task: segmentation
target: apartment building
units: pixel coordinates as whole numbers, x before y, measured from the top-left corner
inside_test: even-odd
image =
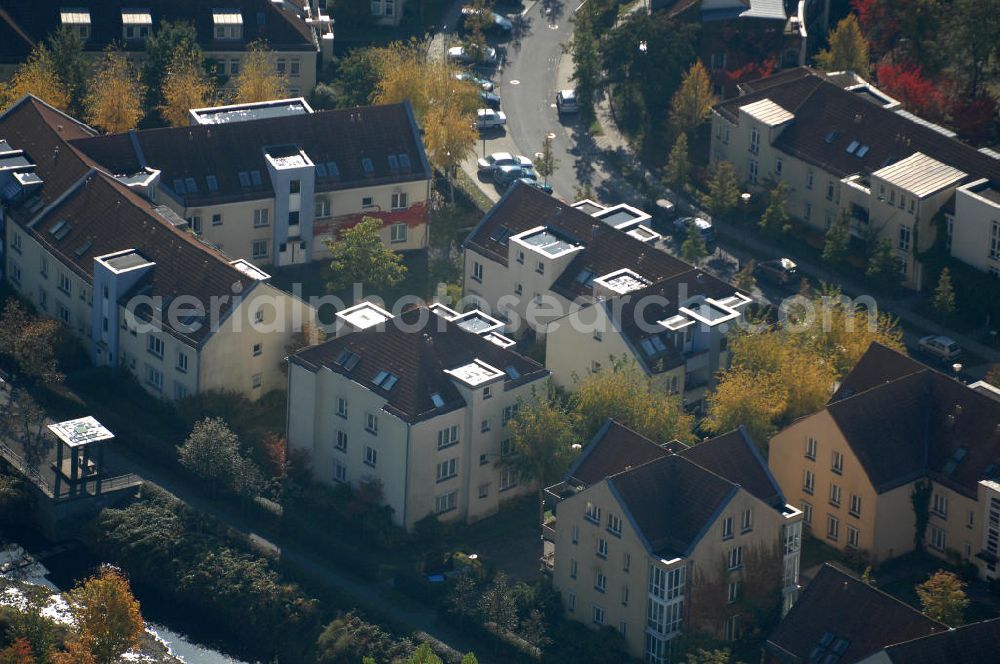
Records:
[[[959,141],[953,132],[930,123],[902,109],[899,103],[852,73],[826,74],[806,68],[795,68],[744,86],[745,94],[714,106],[712,117],[711,162],[730,161],[751,192],[762,193],[769,182],[778,180],[788,185],[788,209],[791,216],[819,231],[825,231],[843,211],[849,215],[851,235],[859,241],[888,238],[899,260],[901,283],[916,290],[927,286],[919,256],[938,241],[939,229],[945,249],[955,258],[1000,277],[1000,155],[988,150],[979,151]]]
[[[514,342],[491,330],[477,311],[463,316],[442,308],[413,308],[396,316],[370,303],[363,302],[338,314],[340,329],[334,339],[292,355],[289,360],[288,438],[290,449],[307,451],[316,481],[356,485],[373,479],[381,484],[384,502],[392,508],[394,521],[407,529],[431,514],[443,520],[468,523],[496,513],[504,501],[535,490],[500,461],[515,449],[507,426],[522,401],[528,400],[549,374],[544,367],[510,349]]]
[[[769,664],[798,664],[802,662],[832,662],[848,664],[864,661],[890,663],[873,657],[888,646],[907,642],[918,643],[931,635],[949,633],[949,627],[927,617],[916,609],[831,564],[823,565],[802,592],[800,597],[765,643],[765,661]],[[953,662],[947,658],[924,660],[901,660],[913,662]]]
[[[516,185],[492,208],[465,241],[464,293],[473,305],[493,313],[515,335],[533,335],[546,343],[546,364],[559,385],[571,390],[579,378],[621,357],[634,358],[639,367],[669,391],[684,393],[687,404],[697,406],[718,370],[729,365],[723,332],[737,322],[750,299],[743,293],[657,248],[660,236],[643,224],[650,215],[624,204],[608,208],[587,200],[570,205],[531,187]]]
[[[689,448],[677,442],[661,446],[610,420],[578,457],[562,482],[545,490],[545,502],[554,515],[543,524],[544,562],[550,566],[554,585],[560,591],[566,615],[589,626],[617,628],[626,640],[629,654],[655,664],[671,661],[674,641],[682,634],[706,633],[719,639],[736,640],[750,619],[747,603],[780,587],[784,612],[796,601],[802,513],[788,505],[754,445],[742,428]],[[767,570],[782,569],[772,579]]]
[[[264,0],[213,0],[207,3],[196,0],[77,0],[68,4],[51,0],[6,0],[0,13],[0,81],[9,78],[18,65],[25,61],[34,46],[62,27],[68,27],[81,35],[86,53],[96,58],[113,42],[133,59],[141,60],[145,55],[145,41],[165,22],[188,22],[195,27],[199,44],[207,59],[213,63],[223,89],[229,87],[241,70],[248,44],[261,40],[268,43],[276,68],[286,74],[292,94],[308,94],[316,84],[319,61],[331,59],[333,52],[332,20],[311,3]]]
[[[398,26],[404,14],[406,0],[369,0],[370,4],[370,11],[373,18],[379,25],[392,26]]]
[[[4,277],[13,289],[43,313],[58,319],[87,347],[95,364],[133,373],[147,391],[164,399],[176,399],[214,389],[236,390],[253,399],[270,390],[285,387],[281,368],[287,343],[304,322],[310,322],[315,313],[301,301],[269,285],[267,274],[240,260],[233,260],[187,234],[184,222],[164,208],[156,207],[75,150],[68,141],[93,134],[89,127],[27,95],[0,116],[0,223]]]
[[[398,104],[313,113],[303,99],[193,110],[194,126],[156,129],[78,139],[72,144],[110,172],[120,174],[187,221],[194,233],[221,250],[259,266],[299,264],[330,257],[324,242],[369,215],[384,222],[382,236],[387,246],[403,252],[427,247],[428,213],[432,174],[409,102]]]
[[[805,524],[815,537],[840,550],[857,552],[876,564],[914,550],[917,522],[911,496],[926,486],[927,524],[923,537],[926,551],[943,558],[973,563],[985,580],[998,578],[1000,531],[1000,402],[992,392],[972,388],[885,347],[873,344],[824,409],[798,420],[774,436],[770,444],[770,467],[786,496],[803,511]]]

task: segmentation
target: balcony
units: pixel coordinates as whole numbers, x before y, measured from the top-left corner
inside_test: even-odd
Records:
[[[556,518],[554,515],[546,518],[542,525],[542,537],[543,541],[555,543],[556,533]]]

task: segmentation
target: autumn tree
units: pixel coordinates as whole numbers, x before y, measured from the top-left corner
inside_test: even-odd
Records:
[[[104,52],[90,81],[84,101],[85,118],[89,124],[96,126],[108,133],[122,133],[135,128],[144,115],[143,106],[146,89],[138,72],[123,53],[108,47]]]
[[[29,641],[23,638],[16,638],[13,643],[0,651],[0,664],[35,664],[36,659]]]
[[[846,18],[842,19],[828,35],[829,48],[821,51],[816,57],[818,66],[827,71],[835,71],[850,70],[863,77],[868,77],[870,64],[868,46],[862,34],[857,18],[854,14],[849,14]]]
[[[62,383],[64,377],[59,368],[55,350],[60,342],[61,330],[59,324],[53,319],[31,315],[15,299],[9,299],[0,318],[0,355],[6,355],[14,361],[23,375],[48,384]]]
[[[173,127],[185,126],[189,123],[188,110],[195,108],[201,108],[210,105],[215,96],[214,84],[205,71],[200,52],[180,47],[176,50],[162,81],[161,97],[164,102],[158,107],[163,120]]]
[[[304,348],[322,343],[326,340],[326,333],[322,327],[309,322],[304,322],[300,330],[294,332],[284,348],[284,356],[280,362],[280,367],[282,372],[287,375],[288,369],[288,365],[287,358]]]
[[[928,119],[941,121],[947,113],[947,99],[941,87],[923,74],[919,65],[904,63],[885,62],[878,65],[875,70],[879,87],[888,94],[901,102],[906,109]]]
[[[950,269],[946,267],[940,273],[939,280],[932,297],[932,306],[939,314],[945,317],[951,317],[955,312],[955,293],[950,274]]]
[[[996,387],[1000,388],[1000,365],[997,365],[989,371],[985,377],[985,380],[992,385]]]
[[[62,652],[58,652],[53,654],[50,659],[51,664],[97,664],[97,661],[89,648],[88,643],[78,638],[74,638],[67,642],[65,646],[66,650]]]
[[[849,230],[849,214],[845,210],[840,212],[826,232],[822,254],[822,259],[832,265],[840,265],[847,259],[850,235]]]
[[[703,425],[714,434],[726,433],[742,425],[756,445],[766,454],[767,443],[777,429],[776,423],[784,412],[787,404],[788,388],[782,381],[769,374],[759,374],[746,368],[735,367],[724,372],[719,379],[715,389],[707,398],[707,416]]]
[[[693,264],[697,264],[703,259],[708,256],[708,251],[706,243],[701,231],[695,223],[690,223],[687,227],[686,237],[681,246],[681,254],[685,261]]]
[[[568,468],[575,456],[572,446],[576,440],[574,429],[574,417],[559,400],[551,383],[547,383],[541,392],[533,392],[531,400],[519,404],[518,411],[508,424],[513,444],[513,453],[501,458],[498,465],[514,470],[521,479],[539,482],[539,496],[544,488],[558,481]]]
[[[923,613],[929,617],[952,627],[959,627],[963,622],[963,613],[970,603],[964,590],[966,584],[954,573],[939,569],[924,582],[916,587],[916,591],[921,603]]]
[[[260,41],[255,41],[248,45],[242,62],[240,71],[235,80],[234,103],[242,104],[267,101],[287,97],[288,93],[288,79],[283,73],[278,72],[272,60],[272,53],[265,43]]]
[[[720,161],[715,167],[708,188],[708,193],[702,197],[702,203],[714,217],[724,217],[736,209],[740,199],[740,191],[736,176],[735,170],[732,163],[727,161]]]
[[[685,191],[690,184],[691,168],[688,147],[688,135],[682,131],[677,136],[669,154],[664,174],[664,181],[677,191]]]
[[[672,99],[669,120],[671,129],[676,133],[689,133],[705,122],[710,116],[712,107],[717,101],[712,93],[711,82],[707,71],[700,60],[696,60],[685,75],[679,88]]]
[[[363,284],[374,289],[395,286],[405,278],[407,270],[399,254],[386,247],[379,234],[385,223],[381,219],[365,216],[359,224],[341,231],[337,240],[327,240],[326,245],[332,256],[330,267],[333,279],[326,285],[329,291],[334,292],[356,283]]]
[[[768,198],[768,205],[760,219],[759,226],[763,232],[774,237],[789,232],[789,215],[787,211],[787,187],[784,183],[779,181],[769,193]]]
[[[64,25],[50,35],[47,41],[55,70],[56,75],[70,99],[69,110],[73,115],[83,115],[82,101],[86,90],[87,80],[90,73],[91,64],[87,56],[84,52],[84,43],[78,31]]]
[[[261,437],[256,447],[256,455],[262,467],[270,477],[281,477],[286,473],[288,451],[287,440],[282,436],[273,432],[269,432]]]
[[[735,276],[734,282],[737,287],[747,292],[752,291],[756,286],[756,278],[754,274],[757,262],[753,259],[749,259]]]
[[[698,648],[697,650],[687,653],[684,664],[730,664],[731,658],[731,652],[727,649],[719,649],[709,650]]]
[[[684,410],[681,396],[668,394],[661,386],[655,385],[634,360],[614,359],[611,366],[598,372],[591,373],[579,380],[573,403],[580,432],[584,439],[589,440],[610,417],[618,422],[657,442],[664,443],[676,439],[689,443],[695,440],[692,431],[694,423],[693,416]]]
[[[169,21],[159,21],[157,28],[144,41],[145,55],[142,66],[143,79],[147,90],[147,108],[156,108],[163,104],[161,93],[163,89],[163,80],[179,50],[186,53],[194,60],[203,61],[203,54],[198,43],[197,31],[192,23],[184,21],[173,22]]]
[[[472,11],[465,16],[465,25],[467,32],[464,42],[465,48],[474,61],[479,61],[488,45],[486,40],[485,31],[490,25],[492,20],[490,3],[485,0],[474,0],[470,6]]]
[[[42,43],[38,43],[32,50],[27,60],[16,69],[11,80],[0,88],[0,108],[6,109],[23,96],[27,94],[32,94],[60,110],[68,110],[71,102],[70,94],[58,75],[57,65],[51,51]]]
[[[138,602],[132,594],[128,580],[118,569],[110,566],[103,566],[98,574],[85,580],[67,594],[66,598],[80,634],[81,641],[87,645],[98,664],[111,664],[127,651],[138,645],[138,639],[145,629]]]
[[[543,141],[541,155],[535,163],[535,169],[539,175],[543,177],[546,184],[548,183],[548,178],[553,174],[555,169],[559,162],[554,155],[552,147],[553,140],[550,135],[546,135]]]

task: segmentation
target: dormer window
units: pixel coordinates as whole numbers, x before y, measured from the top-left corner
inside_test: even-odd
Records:
[[[225,9],[213,9],[213,16],[214,36],[216,40],[225,41],[241,40],[243,36],[242,31],[243,26],[242,15],[239,10]]]
[[[62,9],[60,12],[61,25],[69,28],[77,32],[83,41],[89,40],[91,33],[91,19],[89,9],[83,8],[74,8],[70,9]]]
[[[142,40],[146,38],[150,35],[152,27],[151,12],[147,9],[124,9],[122,12],[122,19],[123,39],[130,41]]]

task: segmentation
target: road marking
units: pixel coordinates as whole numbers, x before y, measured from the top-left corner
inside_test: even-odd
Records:
[[[579,6],[578,5],[574,11],[574,13],[578,12],[586,3],[586,0],[583,0]]]
[[[557,108],[557,104],[555,103],[550,103],[550,108]]]
[[[516,79],[509,81],[510,85],[515,86],[520,84],[520,81]]]
[[[534,153],[535,158],[540,159],[544,156],[544,153],[540,152],[535,152],[537,153]]]
[[[548,27],[551,30],[557,30],[559,29],[559,25],[557,24],[549,24]]]
[[[546,134],[546,137],[550,139],[554,139],[556,138],[556,134],[552,132],[550,132]]]
[[[530,3],[521,13],[520,15],[522,18],[537,4],[537,0],[534,0],[536,1]]]

